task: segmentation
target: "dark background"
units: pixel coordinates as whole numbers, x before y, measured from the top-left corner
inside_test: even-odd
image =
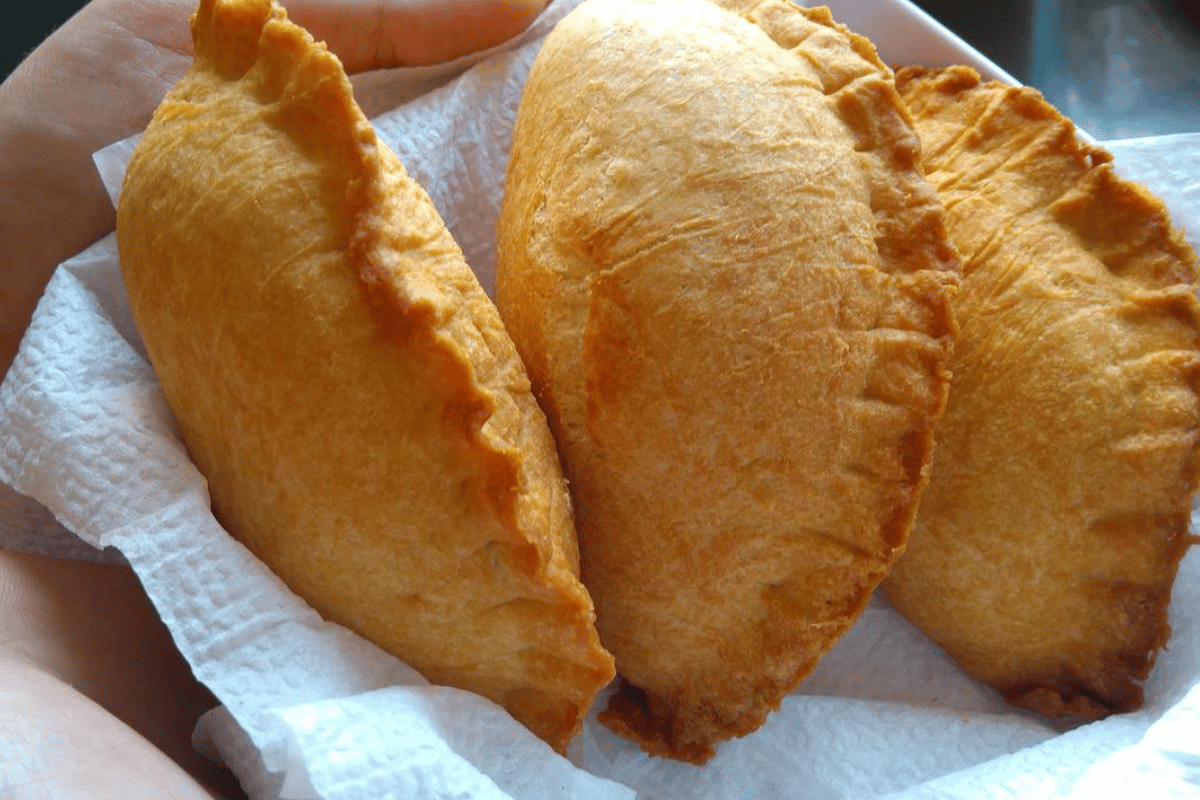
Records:
[[[21,59],[50,33],[72,15],[83,3],[76,0],[36,0],[31,3],[23,4],[18,12],[10,7],[3,25],[0,25],[0,69],[6,77]]]

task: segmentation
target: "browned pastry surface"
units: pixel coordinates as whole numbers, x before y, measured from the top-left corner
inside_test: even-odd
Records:
[[[136,320],[189,450],[210,486],[214,511],[223,524],[323,615],[348,626],[405,660],[431,680],[487,695],[560,750],[577,729],[597,690],[612,677],[612,658],[599,646],[590,599],[577,578],[578,558],[568,497],[551,437],[512,342],[432,205],[358,110],[340,63],[269,0],[203,0],[192,24],[197,56],[189,75],[165,98],[134,155],[121,196],[118,229],[121,257]]]
[[[965,67],[933,72],[911,67],[896,77],[922,138],[925,167],[945,202],[951,234],[963,257],[964,279],[955,306],[962,337],[954,357],[951,395],[938,431],[934,468],[908,548],[884,587],[898,608],[945,647],[973,675],[996,687],[1011,702],[1050,715],[1098,716],[1135,709],[1142,703],[1141,680],[1168,636],[1167,607],[1177,566],[1186,549],[1200,428],[1195,254],[1171,226],[1163,204],[1140,187],[1115,177],[1106,151],[1078,142],[1072,125],[1031,90],[986,83]]]
[[[945,367],[955,331],[948,300],[958,274],[937,198],[919,170],[918,142],[891,79],[869,43],[831,22],[828,11],[768,0],[731,11],[701,0],[589,0],[564,19],[546,41],[529,77],[519,111],[499,232],[498,302],[553,426],[576,503],[584,581],[595,599],[601,636],[626,682],[601,719],[653,753],[703,763],[719,740],[753,731],[850,625],[902,549],[930,459],[931,433],[950,379]]]

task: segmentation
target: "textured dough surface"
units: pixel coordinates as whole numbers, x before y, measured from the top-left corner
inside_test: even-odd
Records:
[[[1164,206],[1140,187],[1114,177],[1108,153],[1076,141],[1073,126],[1031,90],[982,83],[970,69],[927,71],[901,70],[896,79],[914,114],[930,179],[939,189],[964,266],[962,289],[955,302],[962,338],[954,356],[951,394],[937,433],[934,468],[905,554],[884,586],[898,608],[948,650],[970,673],[994,686],[1012,703],[1047,714],[1093,717],[1136,709],[1143,700],[1139,685],[1169,635],[1166,614],[1176,568],[1186,549],[1200,426],[1195,255],[1170,224]]]
[[[135,317],[190,453],[209,482],[214,512],[223,524],[323,615],[364,635],[437,682],[475,691],[496,701],[554,746],[563,748],[613,669],[611,657],[599,645],[590,598],[577,579],[578,561],[570,504],[550,434],[510,338],[426,195],[380,141],[355,104],[341,64],[268,0],[203,0],[192,24],[197,53],[193,68],[158,109],[129,166],[118,217],[119,248]]]
[[[558,24],[534,63],[519,110],[499,231],[498,302],[555,432],[576,505],[584,580],[596,603],[601,636],[625,682],[601,719],[653,753],[703,763],[719,740],[755,730],[855,619],[903,546],[930,458],[931,431],[948,387],[945,365],[955,332],[947,298],[958,276],[935,194],[920,174],[918,144],[888,72],[867,42],[834,25],[826,12],[769,0],[732,11],[701,0],[589,0]]]

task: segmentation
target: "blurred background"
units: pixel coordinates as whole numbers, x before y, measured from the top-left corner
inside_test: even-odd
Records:
[[[1040,89],[1050,101],[1096,138],[1111,139],[1180,132],[1200,132],[1200,0],[916,0],[916,4],[1019,80]],[[0,29],[0,69],[5,77],[24,55],[83,4],[80,0],[42,0],[23,5],[19,13],[10,13]]]
[[[1079,127],[1101,140],[1171,133],[1200,132],[1200,0],[926,0],[917,0],[918,5],[1023,83],[1036,87]]]

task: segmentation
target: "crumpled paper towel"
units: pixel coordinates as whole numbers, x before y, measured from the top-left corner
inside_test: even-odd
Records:
[[[7,545],[83,555],[118,552],[135,569],[191,666],[223,704],[200,721],[196,744],[227,761],[254,798],[513,798],[633,799],[1061,797],[1196,795],[1200,781],[1200,553],[1188,555],[1181,567],[1171,611],[1175,634],[1146,685],[1147,703],[1140,711],[1068,730],[1006,706],[991,690],[966,677],[950,659],[878,597],[805,683],[757,733],[724,744],[704,768],[650,757],[589,719],[567,758],[559,757],[492,703],[465,692],[430,685],[405,665],[340,627],[325,623],[219,527],[209,511],[205,485],[181,445],[130,316],[112,235],[61,266],[47,290],[16,362],[0,391],[0,479],[39,502],[0,492],[0,513],[24,520],[6,527]],[[528,32],[452,80],[444,74],[399,74],[397,95],[416,98],[374,120],[380,133],[429,192],[485,286],[493,288],[494,232],[512,120],[525,75],[545,32],[578,0],[557,0]],[[903,0],[830,3],[836,15],[873,37],[885,58],[899,62],[924,52],[926,63],[970,63],[995,77],[1006,77],[964,46],[939,35]],[[1122,169],[1166,198],[1180,227],[1200,231],[1200,136],[1112,144]],[[132,140],[97,153],[97,167],[115,194]]]

